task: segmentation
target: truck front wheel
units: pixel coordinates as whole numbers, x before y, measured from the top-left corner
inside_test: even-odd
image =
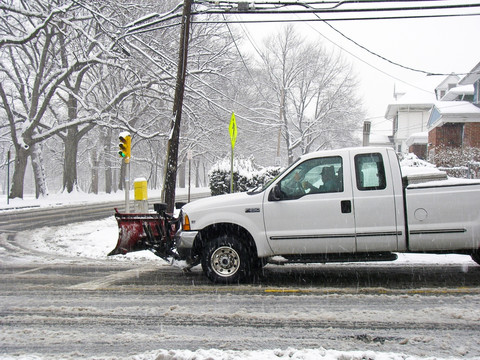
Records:
[[[202,268],[207,277],[213,282],[227,284],[242,282],[248,278],[250,274],[250,260],[246,247],[242,244],[240,240],[233,236],[224,235],[207,242],[203,250],[202,259]]]

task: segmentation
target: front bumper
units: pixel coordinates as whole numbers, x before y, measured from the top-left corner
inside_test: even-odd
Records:
[[[190,258],[191,254],[191,250],[193,246],[194,241],[199,231],[187,231],[179,230],[175,235],[175,242],[177,250],[181,258]]]

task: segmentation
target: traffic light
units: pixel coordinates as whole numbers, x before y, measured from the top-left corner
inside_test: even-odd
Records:
[[[129,162],[131,155],[131,137],[130,133],[127,132],[123,132],[119,134],[119,141],[120,139],[119,148],[119,154],[125,161],[125,163],[129,163]]]

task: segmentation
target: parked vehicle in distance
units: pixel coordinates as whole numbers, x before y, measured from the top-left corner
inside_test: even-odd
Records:
[[[218,283],[234,283],[247,280],[266,263],[388,261],[397,259],[396,253],[406,252],[423,253],[455,253],[471,255],[476,262],[480,263],[480,181],[453,179],[412,184],[402,174],[396,153],[390,148],[361,147],[317,152],[304,155],[273,180],[259,188],[247,192],[219,196],[198,200],[183,206],[175,236],[169,242],[169,256],[186,261],[189,266],[200,264],[209,280]],[[158,235],[145,242],[145,235],[140,233],[134,249],[152,248],[152,243],[164,241]],[[115,253],[127,252],[121,248],[121,233]]]

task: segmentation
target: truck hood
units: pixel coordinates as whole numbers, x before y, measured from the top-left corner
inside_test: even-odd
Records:
[[[196,200],[183,206],[182,210],[188,214],[192,214],[200,211],[201,212],[206,210],[211,211],[217,211],[223,208],[241,205],[256,204],[260,207],[263,196],[263,193],[257,194],[249,194],[246,192],[241,192],[239,193],[220,195]]]
[[[182,208],[183,213],[187,215],[190,221],[191,230],[197,230],[202,229],[210,225],[222,223],[232,223],[247,228],[258,227],[258,224],[263,224],[262,204],[265,193],[264,192],[252,194],[242,193],[214,196],[210,198],[193,201]]]

